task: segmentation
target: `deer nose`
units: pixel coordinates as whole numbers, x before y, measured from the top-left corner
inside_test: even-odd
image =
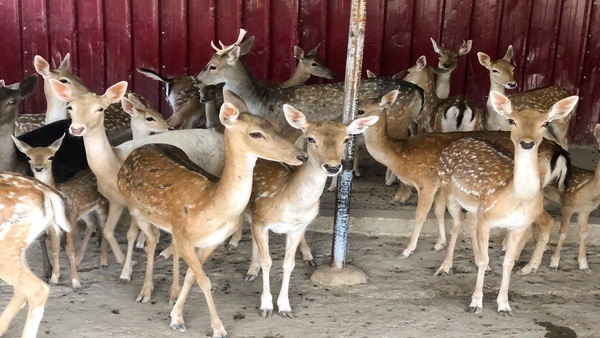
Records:
[[[516,82],[509,82],[508,84],[507,82],[507,87],[512,89],[513,88],[517,87],[517,86]]]
[[[451,67],[451,63],[444,63],[443,66],[445,68],[450,68]]]
[[[336,166],[332,166],[328,164],[324,164],[323,166],[326,171],[330,174],[338,174],[341,170],[341,164],[339,164]]]
[[[168,127],[167,130],[170,131],[175,130],[175,128],[173,127]]]
[[[307,161],[308,160],[308,156],[306,155],[297,155],[299,156],[295,157],[303,163]]]
[[[39,173],[43,171],[44,169],[44,167],[34,167],[34,170]]]
[[[70,128],[70,132],[72,135],[79,136],[82,134],[85,128],[86,127],[75,128],[71,126]]]
[[[534,141],[530,142],[529,143],[524,141],[520,141],[519,143],[521,147],[522,148],[526,150],[532,149],[534,147],[535,143]]]

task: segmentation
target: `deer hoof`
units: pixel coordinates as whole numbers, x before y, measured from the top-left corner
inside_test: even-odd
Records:
[[[255,280],[258,276],[256,275],[247,274],[245,278],[246,283],[247,282],[251,282]]]
[[[513,317],[513,314],[511,310],[501,310],[497,312],[499,313],[499,314],[504,317],[509,316],[509,317]]]
[[[270,318],[272,316],[273,310],[274,309],[261,309],[261,317],[264,318]]]
[[[473,314],[478,314],[482,312],[482,307],[476,306],[470,306],[469,308],[469,312]]]
[[[128,284],[130,282],[130,278],[120,277],[118,283],[121,284]]]
[[[136,303],[146,303],[150,301],[152,296],[148,295],[143,296],[145,295],[140,294],[136,299]]]
[[[440,267],[435,273],[433,276],[445,276],[449,275],[452,270],[452,267],[448,268],[442,267]]]
[[[187,330],[184,324],[172,324],[170,325],[173,330],[180,332],[186,332]]]
[[[230,244],[227,245],[226,250],[227,251],[232,251],[236,250],[238,245],[237,244],[235,245],[230,243]]]
[[[290,319],[293,319],[294,317],[291,311],[279,311],[279,315],[282,317]]]
[[[145,248],[143,247],[136,247],[138,246],[134,247],[134,252],[142,253],[145,252]]]
[[[316,267],[317,265],[317,264],[316,260],[312,259],[313,260],[304,260],[304,264],[307,266]]]
[[[163,256],[165,255],[160,254],[159,255],[155,257],[155,262],[162,262],[167,260],[167,257]]]

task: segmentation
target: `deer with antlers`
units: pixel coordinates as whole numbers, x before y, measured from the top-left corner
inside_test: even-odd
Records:
[[[512,45],[510,45],[502,59],[495,60],[491,60],[490,56],[482,52],[477,53],[478,59],[481,64],[489,70],[490,80],[490,91],[497,91],[504,94],[506,89],[513,89],[517,87],[517,83],[514,78],[514,66],[510,63],[514,54]],[[548,111],[554,103],[571,95],[567,89],[556,86],[550,86],[548,87],[538,88],[519,93],[513,94],[508,96],[511,100],[514,109],[519,110],[530,108],[542,111]],[[563,148],[568,149],[567,133],[570,120],[577,113],[575,112],[566,116],[562,119],[556,119],[545,130],[544,137],[560,144]],[[504,119],[494,112],[490,97],[489,97],[486,105],[487,111],[485,122],[487,130],[510,130],[510,126]]]
[[[532,109],[517,110],[513,108],[510,99],[500,93],[494,91],[490,93],[493,110],[506,117],[511,128],[511,139],[514,145],[514,156],[491,141],[474,138],[465,138],[453,143],[443,150],[439,160],[438,171],[450,214],[460,213],[462,207],[475,216],[476,222],[473,226],[474,242],[473,248],[478,270],[476,287],[469,307],[472,313],[482,312],[483,286],[485,273],[489,260],[488,250],[490,229],[495,228],[504,228],[508,230],[507,249],[504,260],[501,286],[497,300],[499,313],[512,313],[508,300],[508,287],[512,268],[521,248],[527,232],[534,220],[537,224],[553,224],[552,218],[544,211],[542,190],[543,182],[539,172],[538,151],[545,130],[553,120],[565,118],[573,109],[578,101],[578,96],[572,96],[555,103],[547,113]]]
[[[66,207],[69,212],[70,223],[74,225],[78,219],[84,219],[87,225],[81,248],[76,254],[74,247],[74,239],[77,233],[77,227],[74,226],[74,231],[70,231],[67,235],[66,250],[71,266],[71,280],[73,289],[77,291],[81,286],[76,267],[83,257],[87,244],[96,224],[91,214],[96,213],[100,225],[104,223],[109,202],[97,191],[96,179],[91,171],[84,172],[67,181],[56,185],[52,173],[52,161],[63,140],[64,135],[47,147],[32,147],[14,137],[13,140],[17,148],[26,155],[35,178],[60,192],[65,200]],[[57,284],[60,276],[59,258],[60,244],[60,238],[51,230],[50,235],[53,260],[52,265],[53,269],[50,284]],[[105,249],[102,254],[106,255]]]
[[[484,131],[422,134],[406,139],[399,140],[392,138],[386,133],[385,118],[385,110],[396,100],[397,92],[392,91],[379,98],[360,100],[358,116],[380,116],[379,122],[368,128],[363,134],[365,138],[367,149],[374,159],[391,169],[401,181],[416,188],[418,196],[414,230],[408,244],[399,257],[409,257],[416,248],[422,226],[432,205],[435,201],[434,211],[438,221],[438,239],[433,249],[440,250],[446,245],[444,219],[445,205],[443,195],[440,190],[441,184],[436,168],[442,151],[451,143],[466,137],[477,137],[496,142],[508,151],[512,153],[513,146],[508,133]],[[556,179],[563,181],[567,175],[569,161],[567,152],[554,142],[546,141],[540,145],[540,175],[543,179],[544,185]],[[543,228],[539,235],[539,239],[530,262],[526,268],[531,271],[537,269],[550,231],[550,228]],[[452,214],[454,224],[460,223],[460,214]]]
[[[0,316],[0,336],[5,334],[12,320],[21,308],[28,303],[28,314],[22,334],[23,338],[36,338],[39,325],[43,317],[45,305],[49,296],[49,287],[31,272],[25,260],[25,252],[29,245],[43,232],[49,228],[51,232],[70,231],[71,227],[62,197],[52,188],[32,178],[13,173],[0,172],[0,238],[0,278],[14,287],[14,295]]]
[[[451,49],[445,48],[444,44],[439,44],[432,38],[430,38],[434,50],[438,55],[438,64],[435,70],[437,76],[435,82],[435,91],[438,98],[443,100],[449,97],[451,76],[453,72],[457,67],[461,57],[467,54],[471,50],[472,40],[463,41],[463,42],[457,51]]]
[[[577,167],[573,167],[573,171],[569,180],[569,184],[566,190],[562,190],[556,185],[549,185],[544,190],[544,196],[554,202],[559,203],[562,207],[561,225],[559,232],[559,239],[554,253],[551,258],[550,269],[557,270],[559,266],[561,251],[569,229],[572,215],[577,213],[579,229],[579,246],[578,261],[580,270],[589,271],[586,255],[586,239],[588,231],[588,220],[590,213],[600,205],[600,165],[597,165],[595,171],[586,170]],[[600,148],[600,124],[597,124],[594,129],[594,135]]]
[[[280,161],[293,165],[299,165],[306,161],[306,153],[298,149],[277,132],[273,124],[260,117],[250,113],[245,106],[236,106],[226,101],[221,108],[220,119],[225,127],[225,167],[219,181],[194,164],[183,152],[172,146],[159,144],[142,146],[133,151],[126,159],[119,173],[118,183],[119,189],[127,201],[132,215],[142,229],[149,227],[148,221],[164,230],[172,233],[176,256],[181,255],[189,266],[185,278],[183,288],[171,313],[171,327],[178,331],[186,331],[183,319],[183,307],[193,282],[197,281],[205,297],[209,309],[214,337],[225,337],[227,334],[218,315],[212,298],[210,282],[203,270],[202,265],[215,248],[240,226],[240,216],[250,198],[252,186],[252,173],[258,158]],[[148,261],[151,262],[155,244],[148,238]],[[146,268],[153,269],[151,263]],[[180,196],[186,196],[184,201]]]
[[[351,134],[359,134],[377,121],[378,117],[365,117],[354,120],[347,126],[338,122],[326,121],[315,122],[307,120],[303,113],[289,105],[283,107],[288,122],[294,127],[301,130],[303,134],[297,143],[304,144],[308,153],[308,161],[293,171],[274,162],[259,161],[255,167],[251,198],[248,206],[247,215],[252,222],[253,243],[252,248],[252,261],[246,277],[247,281],[255,280],[261,268],[263,273],[263,290],[260,309],[262,317],[270,317],[273,311],[272,296],[270,292],[269,271],[272,264],[268,244],[268,231],[286,235],[286,246],[283,267],[283,280],[277,303],[279,315],[292,318],[292,312],[288,296],[290,276],[295,264],[295,253],[300,242],[304,237],[305,230],[318,214],[320,197],[328,177],[337,175],[342,169],[341,161],[344,153],[344,146]],[[307,254],[312,258],[309,250]]]

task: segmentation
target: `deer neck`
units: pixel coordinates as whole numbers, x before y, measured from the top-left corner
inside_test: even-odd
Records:
[[[272,95],[270,90],[268,87],[260,85],[243,59],[240,58],[236,64],[235,77],[229,77],[225,83],[224,88],[233,92],[240,96],[246,104],[251,112],[257,115],[264,117],[268,110],[268,104]]]
[[[290,173],[290,176],[284,191],[286,191],[289,198],[288,201],[294,201],[294,205],[300,208],[312,206],[319,201],[328,177],[321,167],[319,163],[312,159],[313,157],[309,155],[308,161],[300,166],[294,171]]]
[[[47,80],[44,83],[44,91],[46,99],[47,105],[46,113],[45,118],[45,124],[68,118],[66,109],[67,103],[61,100],[53,93]]]
[[[55,182],[52,173],[52,168],[50,167],[42,173],[40,173],[33,171],[34,175],[35,178],[40,181],[53,188],[56,188]]]
[[[387,119],[385,110],[383,110],[375,115],[379,117],[379,121],[366,129],[363,133],[367,149],[369,153],[374,159],[383,164],[387,163],[391,160],[387,155],[391,149],[396,149],[400,151],[404,148],[405,140],[393,139],[387,134]]]
[[[513,187],[515,196],[519,199],[524,200],[530,200],[536,197],[536,195],[541,194],[541,184],[538,167],[538,151],[537,146],[531,150],[524,150],[517,146],[515,148],[514,166]]]
[[[450,80],[452,72],[453,71],[449,71],[446,73],[438,74],[436,78],[436,86],[435,90],[436,94],[439,99],[444,99],[449,97],[450,87]]]
[[[14,122],[0,126],[0,141],[3,146],[3,149],[0,149],[0,170],[13,172],[24,173],[25,171],[24,166],[21,166],[17,156],[17,151],[15,146],[10,136],[14,134],[15,126]]]
[[[83,137],[87,160],[90,168],[99,179],[103,176],[108,175],[116,174],[122,165],[122,161],[120,160],[110,144],[103,125],[98,127],[87,131]]]
[[[282,83],[281,86],[284,87],[294,86],[298,85],[302,85],[309,79],[310,75],[309,73],[300,69],[300,66],[297,66],[290,78]]]
[[[232,139],[226,130],[224,135],[225,151],[224,169],[220,179],[216,184],[215,191],[215,204],[220,211],[221,215],[229,215],[229,217],[235,217],[243,212],[250,198],[251,193],[254,167],[258,157],[246,153],[235,147],[235,140]]]

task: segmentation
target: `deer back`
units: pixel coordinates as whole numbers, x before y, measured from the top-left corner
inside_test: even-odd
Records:
[[[434,108],[433,120],[433,126],[432,128],[434,132],[470,131],[484,130],[484,124],[485,111],[473,100],[465,96],[455,96],[440,101]]]

